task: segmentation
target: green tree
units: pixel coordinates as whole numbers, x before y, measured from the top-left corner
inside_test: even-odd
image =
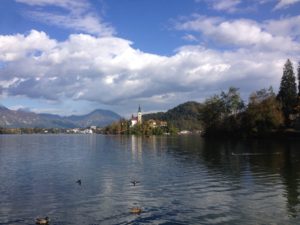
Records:
[[[225,110],[224,103],[220,97],[219,95],[215,95],[205,100],[202,110],[201,118],[205,129],[206,131],[207,132],[211,130],[214,130],[218,128],[222,120]]]
[[[244,103],[240,96],[239,92],[237,91],[240,89],[233,87],[229,87],[227,94],[226,92],[222,92],[221,95],[222,100],[224,104],[226,116],[233,115],[237,115],[237,113],[241,111],[244,107]]]
[[[245,123],[248,127],[247,128],[248,131],[262,133],[269,132],[282,126],[284,122],[284,118],[281,109],[281,105],[277,100],[272,88],[271,87],[268,89],[262,89],[250,95],[248,107],[246,111],[246,116]]]
[[[168,124],[167,131],[169,133],[172,135],[177,135],[179,131],[178,128],[177,128],[172,124]]]
[[[227,134],[232,133],[239,129],[240,123],[240,117],[236,116],[244,109],[244,104],[241,98],[237,88],[233,87],[230,87],[227,92],[222,91],[220,95],[216,95],[206,100],[203,106],[201,116],[202,121],[207,135],[213,134],[229,135]]]
[[[295,74],[294,74],[292,62],[288,59],[284,66],[282,79],[281,80],[279,91],[277,98],[281,103],[282,104],[282,108],[285,118],[286,123],[288,126],[289,122],[289,115],[292,113],[297,101],[297,90]]]

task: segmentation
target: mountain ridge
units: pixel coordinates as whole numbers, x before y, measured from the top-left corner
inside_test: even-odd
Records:
[[[45,113],[36,113],[28,111],[18,110],[12,110],[2,105],[0,107],[0,127],[11,128],[76,128],[74,127],[82,128],[92,126],[103,127],[115,121],[120,120],[121,116],[114,112],[109,110],[100,109],[96,109],[91,112],[87,114],[81,115],[77,115],[63,116],[55,114]]]

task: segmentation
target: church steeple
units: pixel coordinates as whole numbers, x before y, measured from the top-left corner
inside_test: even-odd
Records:
[[[137,114],[138,118],[138,123],[142,123],[142,114],[140,105],[139,104],[138,111],[138,116]]]

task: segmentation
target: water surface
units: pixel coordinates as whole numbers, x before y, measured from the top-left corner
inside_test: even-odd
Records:
[[[0,135],[0,224],[34,224],[36,216],[49,216],[52,224],[203,224],[300,224],[300,141],[295,140],[283,141],[267,140],[235,141],[205,140],[198,136],[160,137],[112,136],[92,135]],[[130,215],[130,209],[135,206],[143,208],[143,213],[139,215]],[[135,187],[129,182],[134,179],[141,181]],[[79,179],[83,180],[81,186],[75,182]]]

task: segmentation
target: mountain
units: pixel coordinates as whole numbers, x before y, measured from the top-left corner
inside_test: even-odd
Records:
[[[152,119],[159,120],[164,120],[173,125],[181,130],[198,130],[202,127],[200,118],[201,116],[202,104],[197,102],[191,101],[184,103],[177,106],[172,109],[171,109],[166,112],[162,112],[147,114],[143,115],[143,119],[146,120]]]
[[[121,116],[111,111],[98,109],[88,114],[84,115],[61,116],[53,114],[39,114],[31,112],[24,111],[18,110],[11,110],[3,106],[0,106],[0,127],[13,128],[32,128],[36,127],[41,128],[73,128],[77,127],[81,128],[88,127],[93,125],[98,127],[102,127],[107,125],[121,118]]]
[[[109,110],[107,110],[97,109],[88,114],[84,115],[78,116],[73,115],[73,116],[66,117],[67,120],[73,123],[77,124],[77,127],[88,127],[94,125],[100,127],[102,127],[112,123],[113,122],[118,120],[122,117],[116,113]]]

